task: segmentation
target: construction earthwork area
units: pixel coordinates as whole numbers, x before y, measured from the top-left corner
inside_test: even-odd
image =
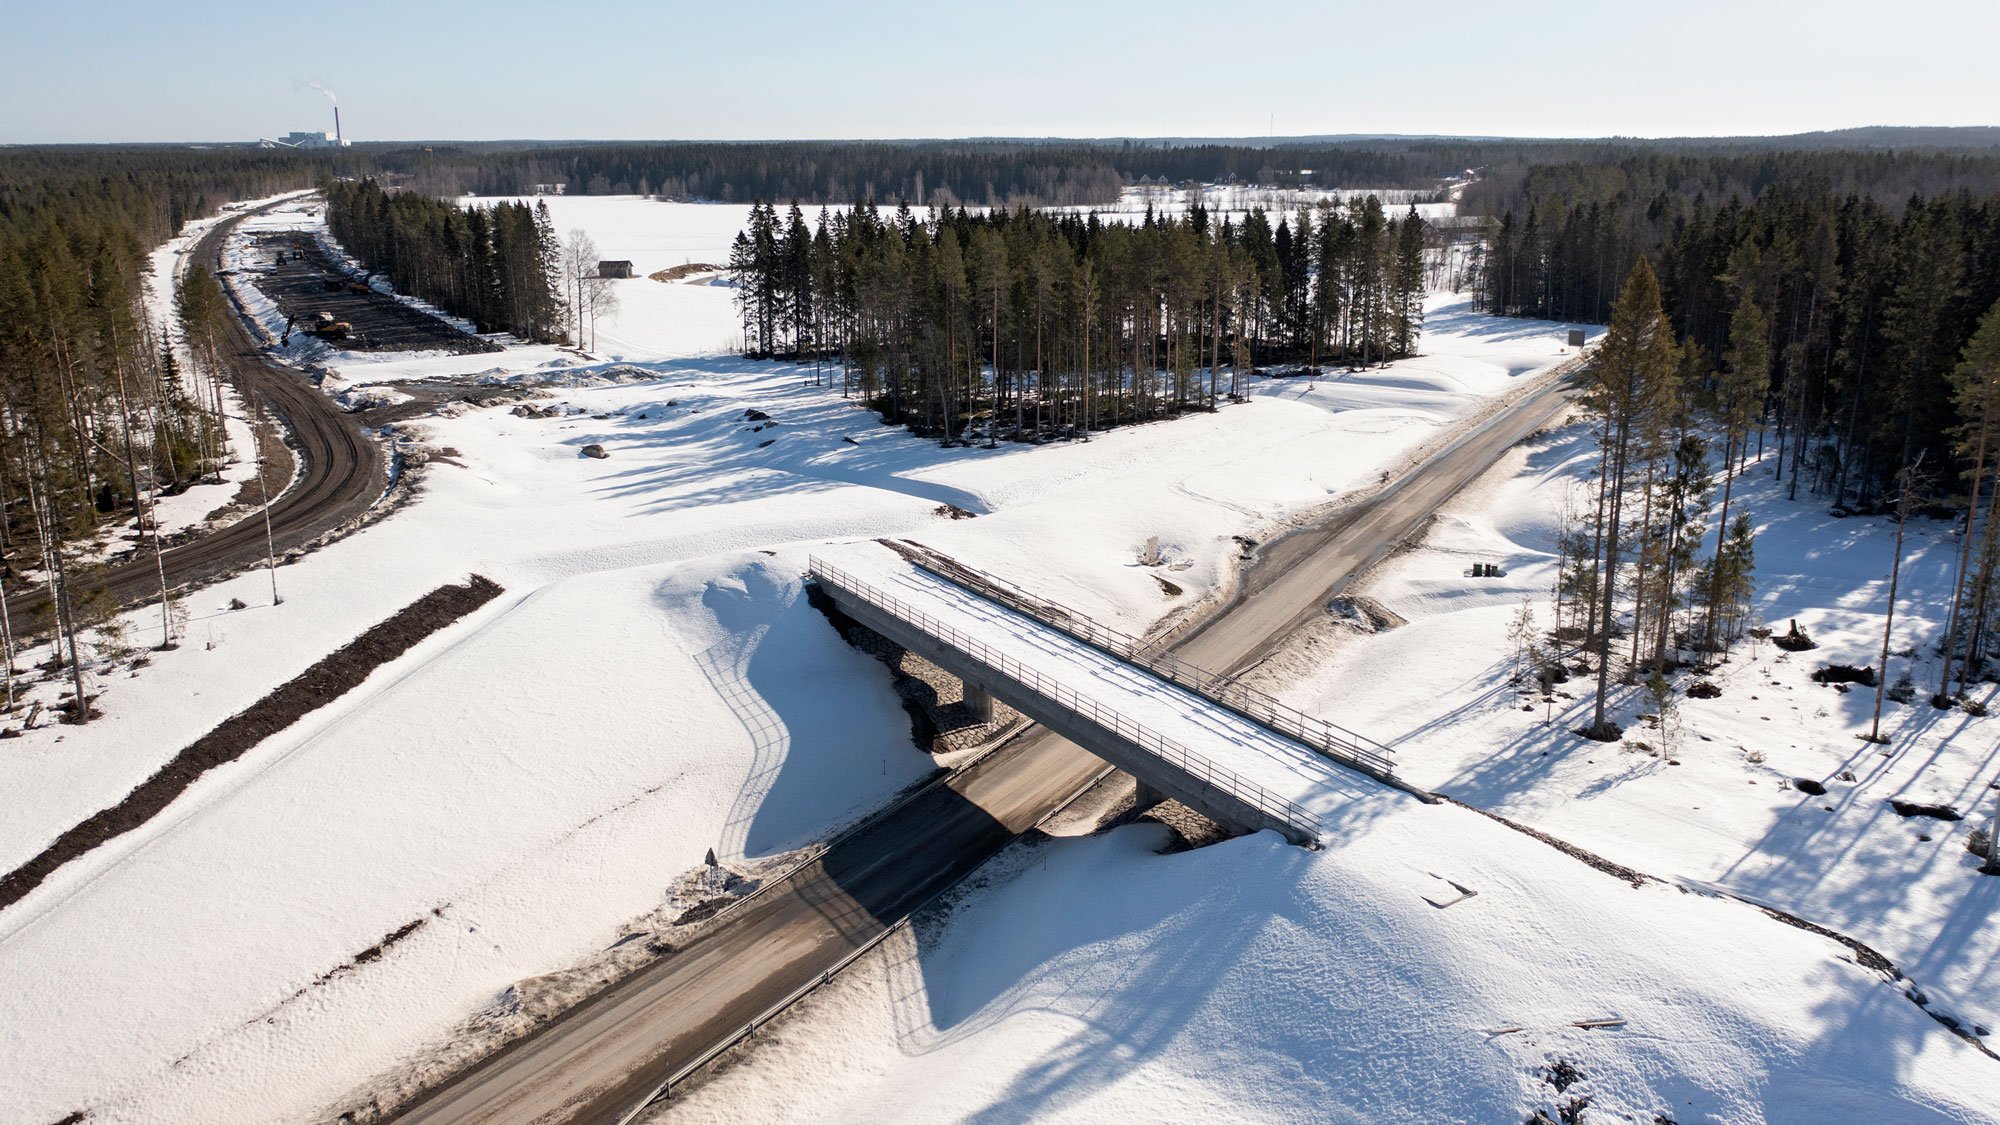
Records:
[[[390,295],[378,292],[334,261],[314,239],[302,232],[278,231],[256,237],[257,259],[266,271],[258,279],[259,288],[269,295],[292,322],[291,333],[309,332],[325,312],[335,322],[350,325],[337,344],[346,351],[395,352],[446,351],[461,354],[500,352],[501,346],[464,331],[424,311],[408,306]]]

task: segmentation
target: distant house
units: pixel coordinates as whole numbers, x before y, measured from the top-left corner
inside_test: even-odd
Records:
[[[629,260],[603,260],[597,264],[597,274],[599,278],[629,279],[635,277],[634,263]]]

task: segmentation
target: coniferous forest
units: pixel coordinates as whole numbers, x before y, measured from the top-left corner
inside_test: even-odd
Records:
[[[1605,165],[1533,167],[1511,184],[1481,183],[1469,194],[1497,215],[1478,295],[1492,312],[1610,322],[1610,332],[1590,368],[1585,401],[1599,425],[1600,460],[1587,509],[1565,514],[1557,632],[1593,652],[1598,683],[1593,737],[1617,737],[1604,709],[1612,666],[1668,689],[1662,676],[1682,652],[1720,653],[1749,628],[1755,528],[1735,501],[1736,484],[1755,453],[1789,500],[1817,499],[1839,512],[1886,512],[1900,523],[1919,510],[1961,521],[1953,590],[1938,651],[1944,660],[1932,700],[1947,707],[1984,668],[2000,619],[2000,539],[1993,516],[1996,419],[2000,419],[2000,164],[1988,155],[1759,153],[1732,157],[1644,157]]]
[[[328,182],[322,189],[328,202],[327,221],[333,235],[370,269],[385,274],[399,292],[412,295],[473,322],[480,332],[508,332],[526,340],[546,342],[564,338],[564,310],[556,288],[559,247],[546,207],[515,203],[466,207],[413,192],[386,192],[371,179]]]
[[[190,267],[180,284],[180,323],[154,323],[146,312],[141,285],[149,252],[185,222],[211,214],[224,202],[310,186],[329,165],[290,152],[204,151],[151,146],[129,148],[27,149],[0,152],[0,576],[9,594],[19,592],[21,571],[41,572],[56,596],[45,606],[68,644],[67,662],[76,671],[75,631],[104,619],[110,608],[80,593],[63,577],[89,565],[89,544],[102,521],[130,517],[147,529],[147,497],[156,490],[170,494],[218,472],[227,456],[218,356],[231,310],[205,264]],[[184,340],[194,369],[185,369],[169,340]],[[52,623],[11,622],[14,629]],[[142,546],[158,551],[155,533]]]
[[[747,353],[810,358],[892,421],[951,442],[981,427],[988,441],[1077,434],[1214,407],[1255,364],[1370,364],[1415,353],[1423,324],[1425,223],[1413,212],[1392,218],[1372,195],[1345,207],[1328,202],[1277,218],[1255,209],[1237,222],[1195,206],[1184,216],[1149,215],[1136,224],[1102,222],[1096,215],[997,210],[977,215],[953,208],[921,223],[906,206],[886,216],[870,204],[808,220],[796,203],[784,214],[759,201],[732,252]]]
[[[1692,159],[1657,155],[1596,167],[1557,166],[1533,168],[1510,190],[1486,184],[1470,197],[1498,218],[1481,286],[1485,304],[1494,312],[1592,322],[1606,321],[1623,276],[1642,255],[1655,264],[1664,314],[1705,383],[1726,369],[1746,314],[1761,319],[1769,379],[1753,405],[1779,450],[1776,470],[1794,497],[1802,491],[1863,510],[1883,506],[1902,467],[1925,455],[1933,467],[1952,454],[1957,432],[1971,421],[1956,400],[1952,374],[1979,322],[2000,298],[2000,157],[1928,154],[1790,154]]]

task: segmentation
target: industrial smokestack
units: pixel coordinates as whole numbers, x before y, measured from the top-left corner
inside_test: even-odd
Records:
[[[336,147],[344,146],[344,140],[341,130],[338,101],[334,91],[325,85],[317,82],[308,82],[304,85],[322,94],[332,103],[334,111],[335,133],[335,139]]]

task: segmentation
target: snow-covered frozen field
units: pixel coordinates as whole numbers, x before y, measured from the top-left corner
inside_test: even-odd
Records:
[[[1712,679],[1720,698],[1678,700],[1678,729],[1667,734],[1635,718],[1649,707],[1638,689],[1618,689],[1619,719],[1629,730],[1620,745],[1591,744],[1568,733],[1586,723],[1594,684],[1572,679],[1548,721],[1539,697],[1510,683],[1509,622],[1526,596],[1545,628],[1552,620],[1553,535],[1561,499],[1597,462],[1588,427],[1572,425],[1525,445],[1445,510],[1422,549],[1385,565],[1366,591],[1410,624],[1366,637],[1334,626],[1294,647],[1275,674],[1280,692],[1307,709],[1338,705],[1360,728],[1397,741],[1404,773],[1426,786],[1525,822],[1648,873],[1779,907],[1860,939],[1894,960],[1939,1011],[1970,1025],[2000,1029],[2000,879],[1980,877],[1964,842],[1969,827],[1989,823],[2000,788],[2000,720],[1930,707],[1958,540],[1954,523],[1914,517],[1908,528],[1892,650],[1888,680],[1910,674],[1918,692],[1913,705],[1884,700],[1885,747],[1866,743],[1875,692],[1813,683],[1810,673],[1830,663],[1878,667],[1894,529],[1887,517],[1833,518],[1822,498],[1786,499],[1769,454],[1737,482],[1733,510],[1749,511],[1756,524],[1756,615],[1781,634],[1794,619],[1820,646],[1797,654],[1746,638]],[[1963,822],[1898,816],[1891,799],[1955,808]],[[1506,578],[1472,580],[1462,576],[1473,561],[1500,561]],[[1971,699],[2000,705],[2000,687],[1974,684]],[[1799,778],[1826,787],[1822,797],[1800,790]]]
[[[1413,206],[1426,219],[1455,215],[1455,202],[1428,202],[1437,192],[1398,189],[1376,190],[1361,188],[1285,188],[1254,185],[1205,184],[1193,189],[1168,186],[1128,187],[1115,204],[1108,206],[1076,206],[1062,209],[1082,213],[1095,213],[1108,220],[1116,217],[1131,222],[1151,209],[1157,214],[1185,214],[1197,200],[1212,214],[1239,221],[1254,208],[1265,209],[1273,225],[1304,207],[1314,207],[1325,201],[1347,203],[1376,196],[1390,217],[1400,218]]]
[[[414,505],[279,571],[280,605],[259,572],[200,591],[180,649],[98,672],[105,719],[0,743],[0,863],[9,869],[143,778],[193,738],[433,586],[482,572],[508,593],[380,670],[353,693],[206,777],[155,821],[68,866],[0,917],[0,1120],[190,1121],[311,1120],[371,1078],[434,1054],[470,1016],[504,1023],[536,988],[515,983],[584,963],[685,904],[676,888],[707,852],[755,876],[931,772],[880,666],[849,649],[801,595],[808,553],[869,554],[857,539],[910,537],[1138,633],[1227,591],[1240,549],[1356,495],[1563,358],[1562,325],[1486,319],[1447,294],[1433,296],[1423,356],[1360,376],[1253,382],[1248,404],[1060,446],[946,450],[886,427],[796,366],[731,359],[728,288],[646,280],[645,272],[725,254],[745,208],[552,198],[557,231],[584,226],[604,256],[638,263],[594,356],[545,347],[463,357],[323,355],[331,390],[449,374],[545,388],[554,417],[452,408],[399,434],[434,451]],[[1557,498],[1590,459],[1578,428],[1528,443],[1445,511],[1422,548],[1390,559],[1365,591],[1409,624],[1365,637],[1327,623],[1266,665],[1269,688],[1399,747],[1403,774],[1670,881],[1635,887],[1474,813],[1364,786],[1321,792],[1315,808],[1336,829],[1325,853],[1305,853],[1266,834],[1164,857],[1149,826],[1019,845],[941,911],[886,944],[675,1110],[696,1120],[1214,1116],[1222,1119],[1508,1121],[1589,1099],[1582,1121],[1995,1121],[1997,1063],[1955,1038],[1902,994],[1920,988],[1933,1010],[1993,1027],[1995,881],[1972,876],[1959,825],[1897,818],[1886,797],[1990,805],[1997,764],[1989,721],[1891,704],[1888,756],[1853,738],[1869,698],[1807,681],[1822,662],[1874,663],[1888,550],[1883,520],[1833,520],[1752,472],[1737,497],[1759,520],[1759,611],[1771,624],[1796,616],[1822,648],[1788,658],[1747,646],[1718,678],[1722,698],[1682,703],[1684,729],[1667,757],[1572,739],[1583,687],[1546,728],[1506,682],[1506,624],[1525,594],[1548,619],[1549,540]],[[1896,640],[1927,654],[1952,543],[1945,525],[1916,525]],[[1832,940],[1782,925],[1714,890],[1786,908],[1870,943],[1910,975],[1894,985]],[[1182,594],[1171,598],[1134,557],[1156,535]],[[1504,563],[1506,579],[1463,578],[1473,560]]]
[[[1269,832],[1175,855],[1155,855],[1166,833],[1154,824],[1018,844],[974,878],[948,910],[934,911],[758,1035],[756,1048],[646,1121],[1164,1120],[1476,1123],[1548,1121],[1781,1123],[1994,1121],[1994,1060],[1952,1036],[1833,941],[1772,921],[1750,908],[1653,883],[1637,888],[1463,808],[1427,805],[1378,787],[1352,797],[1325,852],[1291,848]]]
[[[828,834],[934,768],[916,749],[881,668],[851,652],[804,602],[798,582],[808,552],[830,542],[903,535],[1017,578],[1135,632],[1224,589],[1239,536],[1259,538],[1374,484],[1444,432],[1563,358],[1562,325],[1488,321],[1445,294],[1434,299],[1425,356],[1377,372],[1310,383],[1259,381],[1248,404],[1066,446],[946,450],[884,426],[797,367],[720,357],[700,311],[728,291],[639,280],[665,296],[625,301],[602,335],[634,344],[593,359],[528,349],[465,358],[509,382],[556,370],[579,381],[550,392],[575,412],[534,419],[491,408],[424,418],[401,435],[435,450],[416,504],[279,572],[280,605],[259,572],[198,592],[183,645],[143,666],[100,669],[102,721],[30,732],[0,753],[0,786],[19,796],[0,820],[0,862],[12,869],[64,829],[114,800],[198,735],[430,588],[482,572],[506,586],[507,595],[376,672],[361,688],[204,779],[153,822],[68,866],[0,917],[0,1020],[13,1064],[0,1073],[9,1119],[49,1121],[86,1106],[96,1121],[258,1120],[307,1118],[367,1078],[424,1053],[519,980],[577,963],[618,940],[624,924],[666,907],[667,888],[713,847],[724,862],[755,868]],[[726,225],[709,213],[631,199],[593,220],[590,199],[556,223],[588,225],[604,256],[676,265]],[[1132,560],[1151,535],[1184,568],[1172,599]],[[439,359],[375,360],[381,380],[419,374]],[[609,385],[588,385],[614,357],[640,366]],[[420,920],[380,958],[354,958]],[[759,432],[743,413],[754,407],[778,423]],[[980,518],[944,519],[947,503]]]

